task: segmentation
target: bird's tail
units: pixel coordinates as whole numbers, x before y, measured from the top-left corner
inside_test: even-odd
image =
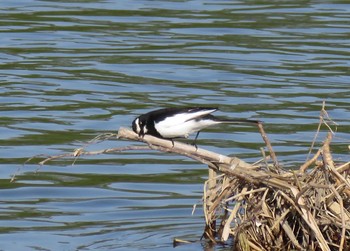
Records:
[[[223,123],[241,124],[248,123],[257,124],[262,123],[261,121],[257,120],[241,119],[217,119],[218,122]]]
[[[206,118],[209,118],[209,117],[210,116],[210,118],[211,119],[219,123],[223,123],[240,124],[248,123],[257,124],[262,123],[262,122],[258,120],[242,119],[224,119],[218,118],[214,116],[210,115],[208,117]]]

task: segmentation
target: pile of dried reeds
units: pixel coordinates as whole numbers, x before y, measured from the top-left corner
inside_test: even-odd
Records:
[[[226,241],[232,235],[236,250],[350,250],[350,162],[336,165],[332,157],[330,147],[333,132],[327,122],[328,116],[323,103],[317,135],[322,124],[326,125],[330,131],[320,148],[314,156],[294,171],[287,171],[280,168],[270,143],[261,124],[259,128],[262,136],[269,150],[274,165],[269,165],[266,160],[254,165],[246,166],[221,164],[211,168],[216,171],[211,174],[204,187],[204,209],[206,221],[204,236],[213,242]]]
[[[329,133],[321,148],[312,159],[300,167],[299,171],[284,171],[276,168],[271,170],[265,165],[252,166],[248,168],[222,166],[217,170],[222,174],[208,180],[205,185],[205,197],[204,204],[206,223],[205,237],[214,242],[227,240],[230,236],[234,237],[235,247],[239,250],[350,250],[350,180],[349,176],[350,162],[337,166],[333,163],[329,145],[333,134]],[[309,165],[314,165],[310,171],[304,172]]]

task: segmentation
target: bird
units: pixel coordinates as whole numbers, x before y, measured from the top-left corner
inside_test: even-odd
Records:
[[[145,135],[150,135],[164,139],[170,139],[174,147],[174,138],[188,138],[190,134],[197,133],[192,144],[197,147],[195,143],[201,130],[210,126],[225,123],[231,124],[244,123],[252,123],[257,124],[261,121],[256,120],[238,119],[220,119],[211,114],[219,109],[215,107],[173,107],[171,108],[165,108],[154,110],[139,116],[133,120],[132,125],[133,130],[139,137],[143,137]]]

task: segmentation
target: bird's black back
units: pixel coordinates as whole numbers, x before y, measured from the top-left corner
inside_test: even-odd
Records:
[[[216,110],[219,108],[207,107],[201,107],[187,108],[183,108],[175,107],[173,108],[166,108],[155,110],[140,116],[140,118],[143,116],[148,119],[150,119],[156,122],[158,122],[168,117],[174,116],[174,115],[182,113],[194,113],[199,111],[210,110]]]

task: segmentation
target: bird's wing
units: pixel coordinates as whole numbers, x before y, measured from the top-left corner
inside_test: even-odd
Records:
[[[185,116],[189,117],[185,120],[185,122],[191,120],[196,119],[209,115],[209,114],[214,112],[219,109],[215,108],[192,108],[188,110],[188,115]]]
[[[217,108],[192,108],[188,109],[184,109],[178,112],[171,116],[169,116],[163,120],[159,122],[159,126],[166,127],[172,127],[176,125],[184,123],[191,120],[205,116],[217,110]]]

